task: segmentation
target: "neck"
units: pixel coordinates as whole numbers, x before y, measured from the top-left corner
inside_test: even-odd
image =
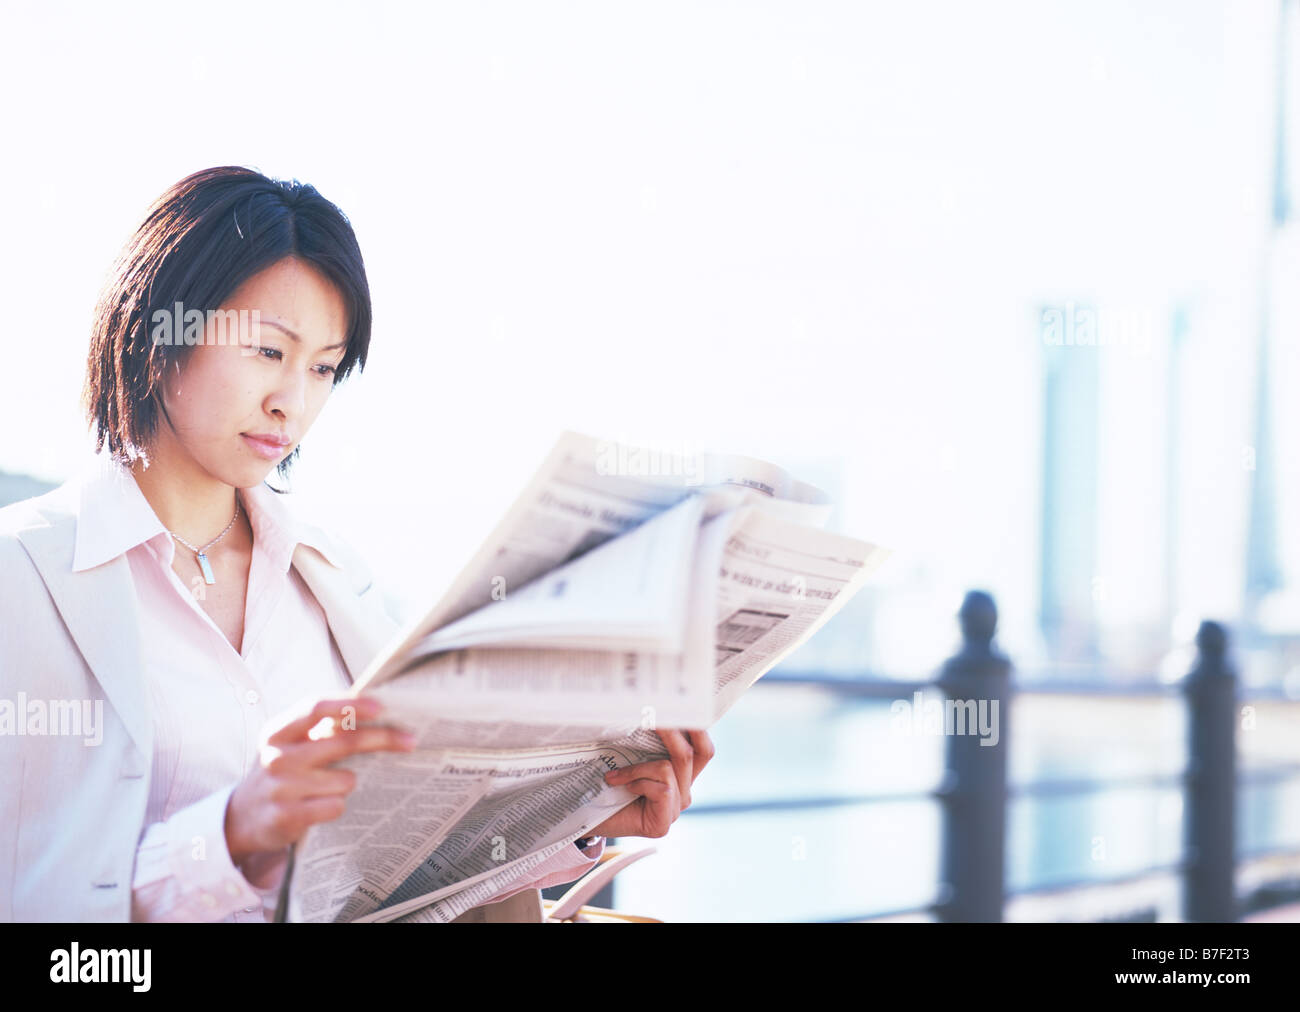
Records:
[[[169,532],[201,548],[225,532],[235,514],[237,490],[206,472],[187,454],[168,453],[165,447],[149,449],[150,466],[146,469],[139,459],[130,468],[142,493],[160,520]],[[215,548],[232,547],[239,542],[249,523],[241,501],[239,511],[240,522],[232,526]]]

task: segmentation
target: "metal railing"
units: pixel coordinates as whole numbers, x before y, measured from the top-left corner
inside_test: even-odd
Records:
[[[1252,693],[1249,700],[1240,696],[1238,677],[1226,658],[1227,635],[1218,623],[1204,622],[1197,635],[1197,658],[1189,674],[1176,685],[1157,683],[1113,686],[1096,683],[1033,683],[1013,680],[1010,660],[991,646],[997,610],[990,596],[972,591],[961,609],[963,645],[933,679],[921,681],[851,680],[794,672],[771,672],[762,683],[812,685],[844,697],[895,699],[901,694],[936,687],[956,710],[979,699],[1007,714],[1013,694],[1058,692],[1103,697],[1182,697],[1187,713],[1187,765],[1182,771],[1100,779],[1075,778],[1008,785],[1007,758],[1012,731],[1004,717],[996,744],[983,743],[977,734],[945,734],[944,772],[938,785],[930,790],[773,799],[693,805],[685,817],[819,808],[928,799],[942,806],[940,879],[931,902],[903,909],[865,913],[853,920],[921,913],[949,922],[994,922],[1003,920],[1005,904],[1014,897],[1115,885],[1163,874],[1181,877],[1181,915],[1185,921],[1236,921],[1243,912],[1234,889],[1237,863],[1257,856],[1237,851],[1237,793],[1240,786],[1300,778],[1300,763],[1238,770],[1236,732],[1240,705],[1250,701],[1288,698],[1269,692]],[[1107,878],[1088,878],[1008,891],[1005,883],[1007,807],[1012,799],[1072,797],[1121,789],[1170,789],[1180,789],[1183,798],[1182,855],[1176,862],[1155,865]]]

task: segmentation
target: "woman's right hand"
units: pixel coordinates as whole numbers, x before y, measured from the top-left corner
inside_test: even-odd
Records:
[[[238,865],[255,855],[279,851],[300,839],[313,824],[338,818],[345,810],[346,796],[355,786],[356,776],[351,770],[329,768],[331,764],[353,754],[371,751],[411,752],[415,739],[396,728],[380,726],[361,727],[359,722],[376,719],[383,710],[379,701],[363,697],[320,699],[307,714],[290,719],[269,733],[260,749],[259,762],[234,789],[226,810],[225,829],[227,845],[232,861]],[[331,734],[313,739],[308,732],[328,718]]]

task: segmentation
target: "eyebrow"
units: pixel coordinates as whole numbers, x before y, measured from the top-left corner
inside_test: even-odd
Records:
[[[298,343],[302,343],[302,340],[298,334],[281,324],[274,321],[261,321],[263,325],[267,325],[275,327],[283,332],[293,340]],[[321,349],[321,351],[329,351],[334,349],[346,347],[346,341],[328,345]]]

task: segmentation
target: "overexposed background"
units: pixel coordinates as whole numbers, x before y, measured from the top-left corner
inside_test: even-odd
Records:
[[[351,217],[367,260],[376,310],[371,365],[341,389],[304,444],[296,488],[322,501],[405,607],[414,607],[459,564],[563,426],[610,438],[674,440],[835,471],[838,528],[897,550],[879,584],[898,587],[906,628],[883,636],[871,652],[880,667],[925,665],[935,645],[915,641],[926,624],[946,635],[959,592],[978,584],[999,594],[1008,649],[1033,650],[1042,445],[1040,303],[1090,302],[1150,319],[1145,342],[1111,348],[1102,365],[1104,463],[1097,520],[1112,624],[1158,609],[1164,364],[1170,312],[1183,301],[1195,306],[1195,411],[1213,494],[1197,503],[1223,537],[1198,548],[1179,608],[1230,615],[1238,603],[1247,475],[1243,467],[1272,164],[1277,3],[713,4],[225,4],[219,17],[173,5],[9,4],[3,45],[5,242],[0,277],[12,322],[0,384],[0,467],[61,481],[88,443],[76,404],[90,311],[108,265],[150,201],[169,184],[202,166],[237,163],[312,183]],[[375,516],[373,489],[398,488],[390,515]]]

